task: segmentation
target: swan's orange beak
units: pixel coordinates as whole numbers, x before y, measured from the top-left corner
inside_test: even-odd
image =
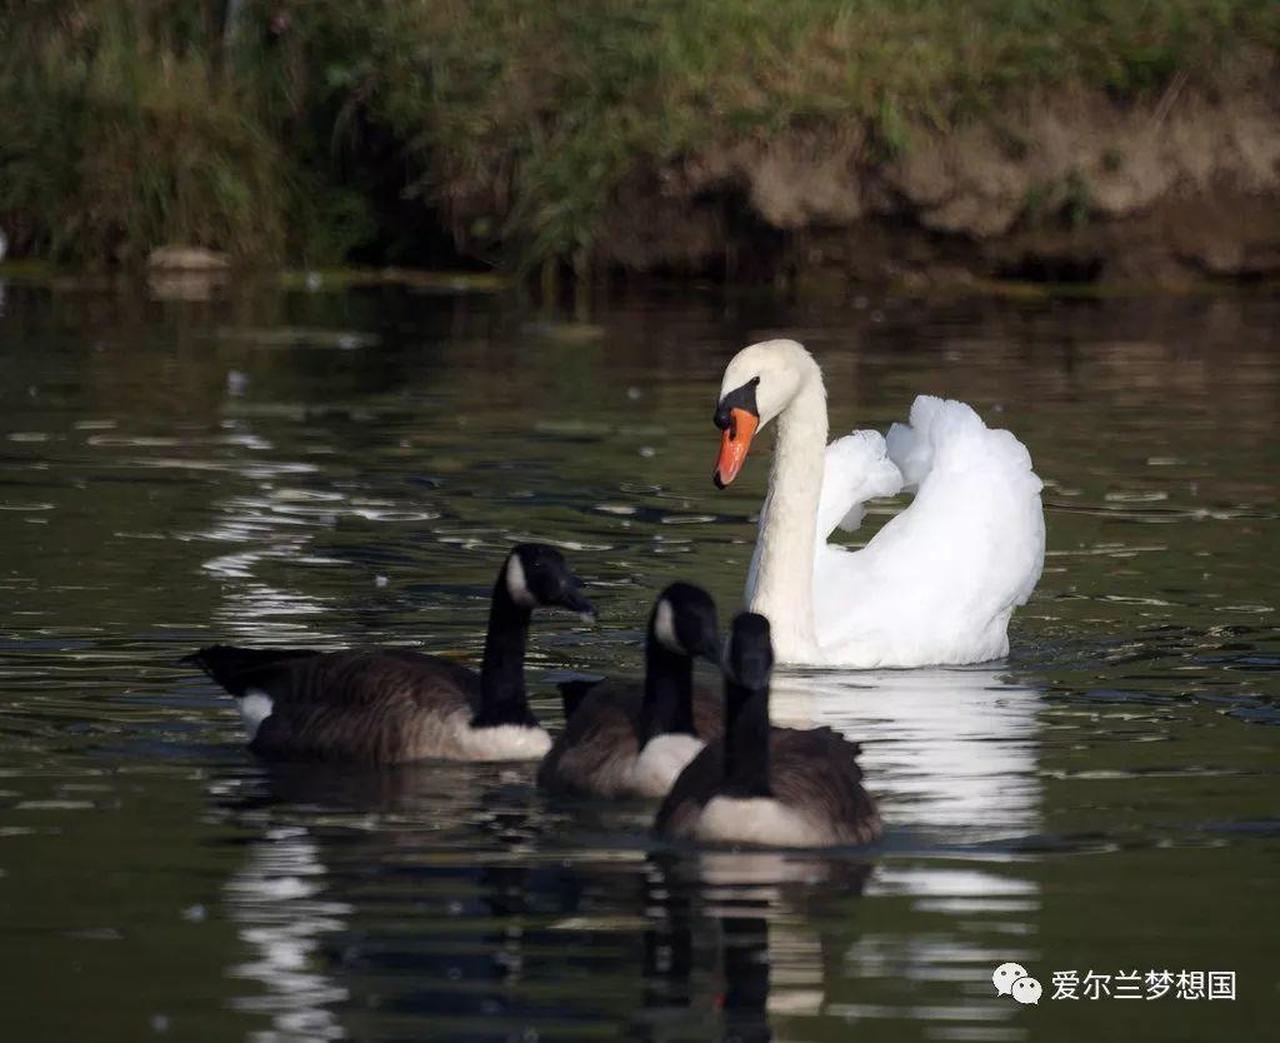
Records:
[[[713,478],[717,487],[723,489],[736,478],[747,456],[754,435],[759,425],[759,417],[745,409],[734,408],[729,411],[730,423],[723,431],[721,445]]]

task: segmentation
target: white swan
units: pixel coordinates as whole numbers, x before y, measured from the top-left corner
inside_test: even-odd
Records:
[[[1001,657],[1008,652],[1007,625],[1014,607],[1026,602],[1042,571],[1045,529],[1038,480],[1027,450],[1009,431],[988,429],[975,412],[963,403],[920,395],[912,406],[909,425],[894,424],[886,439],[874,431],[856,431],[827,445],[826,395],[820,368],[803,346],[788,339],[753,344],[736,354],[725,371],[715,420],[724,433],[714,478],[722,489],[738,475],[755,431],[777,418],[776,449],[745,594],[749,608],[769,618],[780,663],[865,668],[975,663]],[[914,490],[914,503],[888,522],[863,549],[853,551],[825,541],[837,526],[851,532],[860,525],[868,499]]]

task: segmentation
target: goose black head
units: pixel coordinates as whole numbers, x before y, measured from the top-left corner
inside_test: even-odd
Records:
[[[699,656],[718,664],[720,656],[720,641],[717,612],[714,600],[704,589],[690,583],[676,582],[663,589],[656,602],[649,622],[650,638],[673,654],[692,657]]]
[[[774,662],[769,621],[763,616],[755,613],[745,612],[734,618],[724,666],[725,674],[741,688],[754,692],[767,689]]]
[[[596,614],[594,607],[582,593],[583,583],[570,569],[562,554],[554,548],[544,544],[527,543],[516,545],[511,551],[503,569],[503,582],[512,601],[521,608],[560,607],[576,613],[589,621],[594,621]]]

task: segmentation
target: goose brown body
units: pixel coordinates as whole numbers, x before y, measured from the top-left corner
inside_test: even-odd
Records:
[[[283,760],[355,761],[386,764],[433,758],[466,760],[483,759],[483,745],[468,726],[480,708],[480,675],[457,662],[407,649],[351,650],[331,653],[287,651],[273,659],[270,652],[213,645],[192,657],[213,679],[235,694],[261,693],[271,700],[271,710],[250,741],[250,749],[263,756]]]
[[[538,770],[538,786],[550,791],[611,797],[634,796],[661,797],[707,739],[722,733],[724,703],[709,692],[693,687],[694,658],[699,656],[718,663],[720,642],[715,602],[703,588],[678,581],[667,586],[656,599],[646,628],[644,681],[607,680],[592,686],[578,680],[562,686],[567,723]]]
[[[537,607],[556,606],[584,614],[595,612],[558,551],[543,544],[520,544],[507,555],[493,588],[482,668],[479,673],[449,659],[404,648],[378,648],[337,651],[249,649],[214,644],[188,658],[235,697],[250,734],[250,749],[266,758],[389,764],[433,758],[460,760],[517,760],[541,758],[551,746],[550,737],[532,714],[525,691],[523,665],[530,616]]]
[[[861,747],[826,727],[806,730],[772,727],[769,734],[770,768],[769,782],[774,802],[797,819],[796,826],[812,838],[806,846],[835,846],[870,843],[883,834],[883,824],[874,802],[862,785],[863,773],[856,760]],[[700,836],[701,819],[708,805],[719,793],[724,773],[724,741],[710,742],[682,773],[661,806],[656,819],[656,832],[669,839],[716,839]],[[757,842],[767,844],[773,842],[765,836]],[[744,842],[750,841],[744,828]]]
[[[562,792],[614,797],[632,794],[631,775],[636,760],[645,742],[643,715],[643,690],[640,684],[610,679],[592,687],[567,719],[564,728],[539,768],[538,783],[542,788]],[[695,688],[692,698],[693,723],[697,737],[705,742],[723,735],[723,700],[709,689]]]
[[[769,721],[769,677],[774,663],[769,622],[763,615],[742,612],[734,621],[724,666],[725,730],[723,738],[706,746],[686,767],[672,786],[655,818],[655,832],[666,839],[787,847],[824,847],[868,843],[882,834],[883,823],[872,799],[862,785],[863,774],[857,760],[861,748],[827,727],[806,730],[772,727]]]

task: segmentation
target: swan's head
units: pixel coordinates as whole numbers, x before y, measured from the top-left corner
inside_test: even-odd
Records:
[[[724,665],[724,671],[727,677],[748,692],[757,692],[767,689],[774,662],[770,626],[766,617],[756,613],[744,612],[736,616],[732,625]]]
[[[664,589],[655,603],[649,626],[649,638],[676,655],[691,657],[700,656],[717,665],[720,661],[720,640],[717,609],[713,598],[702,588],[686,582],[674,582]]]
[[[526,543],[514,546],[506,561],[499,578],[512,602],[521,608],[558,607],[577,613],[589,622],[595,619],[595,608],[582,593],[583,583],[570,569],[562,554],[554,548],[544,544]]]
[[[720,453],[713,476],[716,486],[722,489],[733,481],[741,469],[756,431],[766,425],[785,409],[806,382],[821,376],[817,365],[807,350],[796,341],[783,339],[756,343],[743,349],[730,361],[723,378],[714,421],[723,433]]]

